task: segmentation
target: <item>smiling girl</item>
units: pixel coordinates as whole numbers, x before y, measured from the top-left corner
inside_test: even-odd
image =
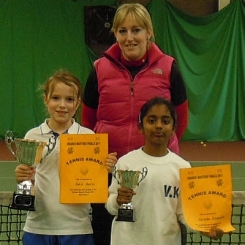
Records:
[[[16,177],[18,183],[26,180],[33,179],[34,184],[36,207],[36,211],[28,213],[24,228],[23,245],[83,245],[94,245],[93,234],[91,223],[91,216],[92,212],[90,204],[60,204],[60,194],[59,163],[60,161],[60,134],[93,134],[93,131],[80,125],[75,121],[74,116],[81,103],[82,89],[79,79],[69,72],[62,70],[57,72],[52,76],[43,84],[42,88],[44,95],[44,103],[50,116],[39,126],[29,130],[25,136],[26,139],[38,140],[47,142],[51,136],[55,136],[56,140],[56,144],[53,150],[47,157],[43,159],[42,164],[37,165],[36,170],[24,164],[18,165],[15,171]],[[116,161],[116,157],[110,153],[105,164],[109,161],[109,165]]]
[[[181,232],[180,223],[186,224],[183,214],[180,193],[180,177],[179,170],[182,168],[191,168],[190,163],[186,161],[168,149],[168,143],[176,128],[177,122],[175,110],[172,103],[160,97],[155,97],[144,104],[140,112],[138,126],[145,140],[145,144],[138,149],[130,152],[119,159],[116,165],[116,170],[129,171],[137,171],[141,172],[143,168],[147,168],[148,172],[145,178],[134,190],[126,187],[121,187],[117,180],[113,177],[112,183],[109,189],[109,197],[106,206],[107,210],[115,217],[112,224],[111,245],[126,245],[131,244],[138,245],[147,244],[161,245],[165,244],[170,245],[181,245]],[[135,215],[135,222],[116,221],[118,212],[120,205],[129,203],[133,203]],[[211,232],[204,235],[217,239],[221,237],[223,233],[220,229],[215,229]]]

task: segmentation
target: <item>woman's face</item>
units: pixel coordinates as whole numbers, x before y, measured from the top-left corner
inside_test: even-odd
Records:
[[[126,60],[138,60],[144,56],[147,50],[147,46],[150,38],[151,37],[151,33],[144,28],[139,25],[131,15],[128,15],[115,32],[114,34],[117,40],[123,55]]]

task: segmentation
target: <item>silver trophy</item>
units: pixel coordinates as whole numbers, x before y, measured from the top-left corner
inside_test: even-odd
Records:
[[[148,170],[145,166],[142,170],[142,172],[138,171],[126,170],[116,170],[113,172],[113,176],[121,186],[122,187],[124,187],[133,189],[137,186],[138,186],[141,181],[147,176]],[[124,204],[121,205],[118,211],[118,215],[116,221],[120,221],[133,222],[135,221],[134,216],[134,212],[133,205],[130,201],[130,203]]]
[[[25,164],[29,166],[34,166],[42,162],[45,157],[51,153],[54,148],[56,142],[54,136],[51,136],[48,143],[40,141],[34,140],[24,139],[18,138],[14,138],[14,135],[12,131],[7,131],[5,135],[5,141],[8,148],[14,156],[19,164]],[[31,180],[27,180],[22,182],[17,185],[17,190],[14,192],[13,197],[11,208],[16,209],[22,210],[35,211],[35,199],[34,188]],[[47,149],[44,155],[44,150],[46,146]]]

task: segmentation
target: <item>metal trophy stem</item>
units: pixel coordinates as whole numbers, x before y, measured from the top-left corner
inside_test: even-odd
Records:
[[[138,171],[126,170],[116,170],[113,172],[113,176],[121,186],[122,187],[130,188],[133,189],[146,177],[148,170],[145,166],[142,170],[142,172]],[[135,221],[134,216],[134,212],[133,205],[132,203],[128,203],[126,204],[122,204],[119,209],[118,211],[118,215],[116,221],[120,221],[133,222]]]
[[[12,131],[7,131],[5,135],[5,141],[8,148],[17,160],[19,164],[25,164],[29,166],[34,166],[37,164],[41,163],[44,158],[51,153],[55,145],[55,141],[54,137],[49,138],[49,143],[39,141],[26,139],[14,138],[14,135]],[[35,199],[34,188],[31,180],[27,180],[22,182],[17,185],[17,189],[14,193],[11,208],[16,209],[22,210],[35,211]],[[43,152],[45,147],[49,148],[44,155]],[[14,152],[14,145],[16,149]]]

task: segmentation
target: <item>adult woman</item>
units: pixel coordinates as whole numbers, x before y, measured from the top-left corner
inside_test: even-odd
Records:
[[[159,48],[152,41],[154,38],[153,27],[150,15],[144,6],[140,4],[123,4],[117,10],[113,22],[112,30],[118,42],[113,45],[104,53],[104,57],[95,61],[94,68],[90,74],[85,88],[83,101],[82,120],[82,125],[94,130],[97,133],[108,133],[109,141],[109,148],[110,152],[117,152],[118,158],[132,150],[137,149],[144,144],[144,139],[138,129],[138,116],[140,109],[145,102],[154,97],[159,96],[163,97],[173,102],[178,116],[178,126],[175,134],[171,138],[168,146],[171,151],[179,153],[178,142],[187,127],[188,107],[188,103],[185,86],[181,75],[173,58],[161,52]],[[93,206],[94,210],[94,218],[93,223],[94,227],[95,241],[98,233],[98,244],[104,244],[108,245],[108,242],[102,243],[102,238],[109,239],[110,233],[110,221],[106,222],[107,216],[104,212],[104,207]]]
[[[178,118],[178,124],[176,133],[170,140],[169,149],[175,153],[179,153],[178,142],[183,134],[187,126],[188,110],[188,102],[184,82],[175,62],[174,58],[162,53],[155,43],[151,41],[154,37],[152,22],[149,14],[145,8],[139,4],[123,4],[118,9],[115,15],[113,23],[112,30],[118,42],[113,45],[105,52],[103,57],[95,62],[94,68],[91,72],[86,84],[83,102],[82,119],[82,124],[86,127],[90,128],[99,133],[109,133],[109,144],[110,152],[116,151],[120,157],[131,150],[139,148],[145,142],[137,127],[137,116],[142,105],[148,100],[156,96],[161,96],[171,101],[175,106]]]

